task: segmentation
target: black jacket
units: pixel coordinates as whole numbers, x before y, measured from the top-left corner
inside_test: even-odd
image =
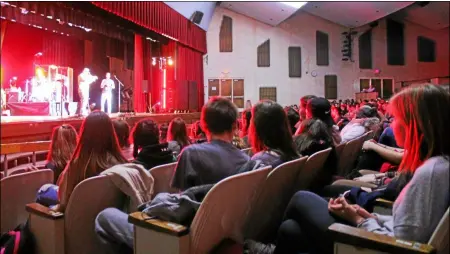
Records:
[[[134,161],[135,163],[143,165],[146,169],[150,169],[157,166],[166,164],[171,163],[175,161],[172,151],[168,150],[168,146],[166,142],[162,144],[152,145],[144,147],[139,153],[137,157]]]

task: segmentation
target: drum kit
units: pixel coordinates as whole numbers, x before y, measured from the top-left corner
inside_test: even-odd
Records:
[[[31,77],[24,81],[25,92],[19,87],[16,86],[17,77],[15,77],[10,80],[10,88],[5,90],[7,102],[20,102],[24,103],[33,102],[62,102],[67,101],[68,89],[68,78],[61,74],[56,74],[51,77],[46,77],[43,72],[37,70],[36,76]]]

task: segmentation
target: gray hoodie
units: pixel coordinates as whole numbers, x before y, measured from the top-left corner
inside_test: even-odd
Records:
[[[416,171],[412,179],[404,188],[394,203],[392,216],[384,216],[375,214],[378,219],[370,218],[365,220],[357,226],[371,232],[392,236],[403,240],[416,241],[422,243],[427,243],[442,217],[448,208],[450,199],[449,178],[449,157],[437,156],[429,159],[421,166]]]

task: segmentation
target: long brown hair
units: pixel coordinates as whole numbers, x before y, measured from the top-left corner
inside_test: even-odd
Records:
[[[298,157],[298,154],[295,149],[291,131],[287,117],[283,107],[277,103],[270,100],[264,100],[257,103],[252,110],[252,116],[249,131],[249,141],[251,139],[252,149],[255,154],[258,152],[265,150],[273,150],[281,152],[282,160],[287,161]]]
[[[170,141],[175,141],[180,145],[181,149],[186,146],[190,145],[190,141],[188,136],[187,134],[187,130],[186,125],[183,119],[179,117],[177,117],[172,120],[169,125],[168,130],[167,140]]]
[[[123,156],[113,127],[112,121],[106,113],[96,110],[89,114],[83,121],[80,131],[80,138],[73,155],[64,172],[61,176],[58,182],[60,186],[64,177],[67,177],[66,182],[67,184],[62,193],[63,197],[59,197],[67,202],[73,190],[81,181],[99,174],[103,171],[115,165],[128,162]]]
[[[426,84],[421,86],[405,89],[395,95],[390,101],[390,109],[395,117],[395,121],[402,121],[404,126],[404,144],[405,154],[399,167],[400,170],[412,173],[427,159],[434,156],[445,155],[450,155],[450,144],[448,141],[448,131],[450,127],[450,95],[441,87],[429,84]]]
[[[76,147],[78,139],[76,129],[71,125],[67,124],[63,124],[54,128],[52,134],[52,139],[49,152],[47,156],[47,162],[55,164],[54,175],[54,179],[57,180],[59,176],[66,166],[72,155]]]

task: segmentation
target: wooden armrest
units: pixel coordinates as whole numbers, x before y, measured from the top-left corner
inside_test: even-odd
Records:
[[[435,253],[436,250],[432,246],[415,242],[401,240],[388,236],[369,232],[363,229],[353,227],[338,223],[334,223],[327,229],[333,238],[333,242],[351,245],[356,247],[380,251],[390,253],[415,253],[413,254],[422,253]]]
[[[60,212],[58,212],[42,205],[37,203],[31,203],[26,205],[26,211],[30,213],[38,216],[43,217],[54,220],[60,219],[64,217],[64,214]]]
[[[375,206],[377,206],[385,208],[392,209],[393,207],[394,202],[384,199],[380,198],[379,198],[375,200]]]
[[[167,234],[174,236],[180,237],[188,234],[190,229],[182,225],[171,222],[159,220],[160,219],[154,219],[149,216],[145,213],[141,212],[135,212],[130,214],[127,221],[137,226]]]

